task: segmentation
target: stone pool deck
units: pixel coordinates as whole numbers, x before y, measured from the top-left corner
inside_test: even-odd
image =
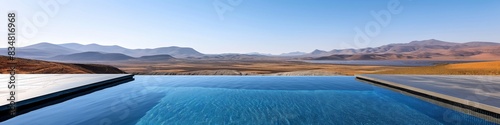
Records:
[[[31,111],[48,105],[53,104],[88,93],[114,85],[133,80],[133,75],[127,74],[16,74],[15,98],[18,114],[20,114]],[[7,86],[10,75],[6,74],[0,74],[0,83],[5,83],[5,87],[0,87],[0,98],[4,101],[0,101],[0,111],[2,114],[1,121],[9,118],[7,117],[2,117],[8,115],[10,110],[10,101],[5,100],[10,98],[10,90]]]
[[[500,76],[454,75],[380,75],[364,74],[362,75],[356,75],[356,78],[394,88],[400,90],[426,96],[432,99],[446,101],[457,104],[461,107],[468,107],[475,111],[482,112],[487,112],[484,114],[489,114],[493,115],[492,117],[498,118],[500,113]]]

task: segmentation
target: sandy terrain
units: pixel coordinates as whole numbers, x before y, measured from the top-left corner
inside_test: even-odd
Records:
[[[174,61],[158,63],[151,62],[147,63],[143,62],[139,63],[128,63],[110,64],[128,73],[137,74],[162,75],[293,75],[343,75],[366,74],[430,74],[463,75],[500,75],[500,61],[467,63],[417,67],[387,66],[370,66],[348,65],[317,64],[301,62],[283,61],[212,61],[207,60],[203,61]]]
[[[145,75],[281,75],[290,76],[313,75],[317,76],[326,75],[343,75],[366,74],[414,74],[469,75],[500,75],[500,61],[483,62],[452,64],[418,67],[388,66],[373,66],[322,64],[310,63],[293,61],[265,60],[181,60],[159,61],[146,62],[142,61],[103,62],[95,62],[95,64],[86,64],[64,63],[52,62],[18,58],[17,74],[80,74],[99,73],[103,74],[110,73],[127,73]],[[7,58],[2,56],[0,59],[0,73],[7,74]]]
[[[396,68],[404,68],[402,67],[374,66],[360,66],[342,65],[320,64],[307,63],[303,62],[279,61],[215,61],[206,60],[202,61],[173,61],[157,63],[153,62],[129,63],[124,62],[120,63],[108,64],[116,67],[128,73],[139,74],[169,75],[350,75],[366,73],[373,73]]]

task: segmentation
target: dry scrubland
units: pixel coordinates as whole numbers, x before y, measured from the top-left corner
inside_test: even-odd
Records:
[[[359,66],[341,65],[321,64],[317,64],[301,62],[279,61],[173,61],[165,63],[133,63],[111,64],[126,72],[136,74],[170,75],[349,75],[369,73],[373,73],[387,70],[389,68],[385,66]]]
[[[417,67],[378,66],[339,65],[325,64],[316,64],[300,62],[274,61],[177,61],[175,62],[163,63],[119,64],[115,66],[129,73],[138,74],[169,75],[343,75],[366,74],[412,74],[445,75],[500,75],[500,61],[486,62],[463,63],[459,64],[446,64],[433,66]]]
[[[500,61],[481,62],[437,65],[436,66],[414,67],[380,66],[339,65],[325,64],[319,64],[291,61],[250,60],[177,60],[157,62],[132,61],[118,62],[95,62],[99,64],[84,64],[62,63],[36,60],[16,58],[18,64],[17,69],[17,74],[86,74],[99,73],[103,74],[110,73],[125,73],[151,75],[287,75],[291,76],[304,75],[343,75],[366,74],[416,74],[439,75],[500,75]],[[0,73],[7,74],[8,67],[6,57],[0,55]]]

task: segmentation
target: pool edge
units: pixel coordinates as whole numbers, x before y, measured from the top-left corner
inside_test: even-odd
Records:
[[[0,106],[0,114],[9,114],[9,115],[4,115],[0,116],[0,123],[14,117],[48,106],[62,102],[77,97],[90,93],[110,87],[114,86],[134,80],[134,74],[126,74],[126,75],[103,80],[91,83],[76,87],[70,88],[64,90],[43,95],[23,100],[16,102],[16,115],[10,115],[10,104],[7,104]]]
[[[450,109],[454,110],[471,115],[473,115],[495,123],[500,124],[500,107],[492,106],[478,102],[472,101],[451,96],[430,91],[409,86],[393,82],[375,78],[360,74],[355,75],[356,79],[367,82],[377,85],[389,88],[392,90],[396,90],[412,96],[418,96],[419,99],[426,98],[422,100],[433,103],[438,102],[468,110],[469,111],[459,110],[455,108]]]

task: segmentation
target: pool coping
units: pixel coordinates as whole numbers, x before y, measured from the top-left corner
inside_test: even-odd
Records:
[[[390,81],[374,78],[366,75],[360,74],[354,76],[358,79],[369,82],[375,84],[384,86],[392,88],[407,93],[414,94],[417,96],[422,96],[429,99],[444,103],[456,103],[451,105],[459,106],[458,107],[467,109],[471,111],[485,115],[490,116],[490,118],[494,118],[493,122],[499,123],[500,125],[499,119],[500,121],[500,107],[493,106],[474,101],[463,99],[449,95],[442,94],[440,93],[414,87]],[[464,111],[458,110],[462,113]],[[472,114],[469,112],[467,112],[467,114]],[[492,119],[488,119],[486,120],[490,120]],[[389,76],[391,75],[386,75]]]
[[[123,76],[114,77],[109,79],[106,79],[95,82],[90,83],[77,86],[63,90],[45,94],[30,98],[16,101],[16,106],[17,112],[15,116],[10,115],[10,104],[0,105],[0,114],[2,114],[0,117],[0,122],[28,112],[54,104],[56,104],[73,98],[93,92],[106,88],[117,85],[134,80],[133,75],[131,74],[123,74]],[[7,113],[8,115],[2,115]]]

